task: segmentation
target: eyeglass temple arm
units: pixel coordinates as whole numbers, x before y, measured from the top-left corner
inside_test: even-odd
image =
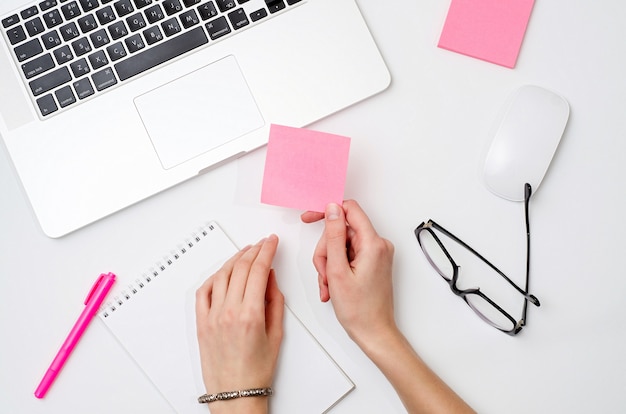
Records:
[[[526,243],[527,247],[526,264],[526,279],[525,286],[527,293],[529,289],[530,258],[530,235],[529,212],[529,201],[532,194],[532,188],[529,183],[525,183],[524,188],[525,221],[526,231]],[[525,301],[523,306],[522,319],[522,323],[526,325],[527,319],[527,309],[528,301]],[[536,297],[529,295],[535,300],[529,299],[535,306],[540,306],[540,304]]]

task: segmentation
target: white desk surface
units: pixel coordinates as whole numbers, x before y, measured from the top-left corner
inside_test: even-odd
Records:
[[[626,332],[624,328],[626,281],[621,257],[626,248],[626,199],[621,181],[626,175],[626,24],[626,4],[615,1],[593,2],[557,0],[536,2],[516,68],[512,70],[436,48],[450,1],[397,2],[363,1],[359,3],[392,73],[393,83],[387,91],[313,125],[312,128],[353,137],[346,196],[360,201],[381,233],[395,243],[395,289],[397,321],[419,353],[456,391],[481,413],[617,413],[626,411]],[[275,267],[288,303],[322,341],[356,383],[356,389],[330,412],[335,413],[402,413],[403,407],[383,377],[349,340],[334,319],[330,304],[319,304],[311,255],[322,225],[301,225],[297,211],[259,204],[264,148],[217,170],[183,184],[58,240],[46,238],[36,223],[4,151],[0,151],[0,345],[0,411],[8,413],[172,413],[170,407],[98,320],[91,326],[44,401],[33,398],[33,391],[82,308],[81,301],[98,273],[126,265],[145,267],[206,220],[216,219],[237,244],[244,245],[275,231],[282,239]],[[515,339],[486,326],[447,287],[424,260],[413,235],[414,226],[431,217],[464,238],[522,284],[524,264],[523,205],[496,198],[481,184],[480,169],[496,116],[509,93],[523,84],[537,84],[560,92],[571,104],[570,122],[548,174],[531,202],[532,243],[532,289],[543,305],[529,310],[529,325]]]

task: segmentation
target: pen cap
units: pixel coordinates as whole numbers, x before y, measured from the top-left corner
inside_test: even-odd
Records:
[[[104,273],[100,275],[90,290],[84,302],[85,305],[87,305],[95,294],[99,289],[101,287],[107,291],[115,280],[115,275],[110,272],[104,275]]]

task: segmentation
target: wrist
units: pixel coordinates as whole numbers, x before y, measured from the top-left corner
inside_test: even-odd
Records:
[[[384,329],[370,330],[376,334],[354,338],[355,341],[366,355],[376,364],[379,365],[382,358],[391,355],[397,355],[406,351],[407,346],[407,342],[404,336],[394,323]]]

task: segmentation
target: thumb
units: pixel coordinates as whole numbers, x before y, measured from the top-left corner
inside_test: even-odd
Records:
[[[342,207],[335,203],[331,203],[327,205],[325,213],[325,236],[327,255],[327,262],[326,266],[327,274],[331,276],[342,273],[349,265],[346,251],[347,229],[344,211]]]
[[[281,342],[283,335],[284,303],[284,297],[277,284],[274,269],[270,269],[265,299],[266,303],[266,327],[268,336],[277,344]]]

